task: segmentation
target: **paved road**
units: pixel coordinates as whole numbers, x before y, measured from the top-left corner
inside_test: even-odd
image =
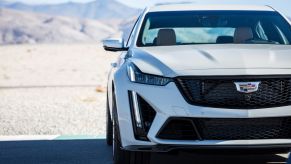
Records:
[[[0,164],[112,164],[111,155],[111,148],[106,145],[104,139],[97,140],[66,140],[44,141],[24,141],[4,142],[0,142]],[[196,159],[195,164],[227,164],[225,163],[234,164],[240,163],[249,164],[279,163],[285,163],[286,159],[282,156],[276,155],[257,155],[217,154],[205,154],[201,153],[194,155],[191,153],[184,152],[179,154],[153,154],[152,160],[152,164],[161,164],[165,163],[170,164],[189,164],[194,163],[194,158]]]

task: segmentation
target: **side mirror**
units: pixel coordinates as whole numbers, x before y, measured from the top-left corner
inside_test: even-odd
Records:
[[[103,46],[106,51],[111,51],[115,52],[120,51],[126,51],[129,49],[125,47],[124,48],[124,43],[123,39],[105,39],[107,40],[103,40]]]

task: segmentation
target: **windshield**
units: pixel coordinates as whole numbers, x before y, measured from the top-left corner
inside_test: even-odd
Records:
[[[291,28],[289,23],[280,15],[276,12],[266,11],[216,11],[181,11],[177,12],[158,12],[148,13],[145,17],[138,39],[137,46],[143,47],[144,46],[167,46],[176,45],[199,44],[280,44],[289,45],[291,42]]]

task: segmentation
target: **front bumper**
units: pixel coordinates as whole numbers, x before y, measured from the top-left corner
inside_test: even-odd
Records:
[[[265,144],[259,145],[261,144],[255,145],[250,145],[249,146],[243,145],[195,145],[156,145],[152,146],[140,145],[133,145],[124,147],[123,150],[130,151],[150,152],[165,153],[177,150],[222,150],[220,149],[227,150],[261,150],[259,149],[268,150],[280,150],[282,149],[287,150],[291,149],[291,144]]]
[[[126,69],[122,68],[115,75],[115,90],[119,125],[121,136],[122,146],[126,149],[130,150],[131,149],[145,149],[149,148],[155,150],[162,145],[163,149],[170,150],[177,147],[180,148],[192,147],[196,148],[225,147],[236,147],[240,148],[259,147],[290,147],[291,143],[291,139],[275,139],[253,140],[229,140],[225,141],[209,140],[186,141],[184,140],[166,140],[157,138],[157,135],[167,120],[172,117],[199,118],[250,118],[291,117],[291,106],[287,106],[274,108],[245,110],[241,109],[226,109],[203,107],[191,105],[187,103],[174,83],[170,83],[166,86],[155,86],[139,84],[136,84],[129,81],[126,74]],[[131,114],[128,92],[133,91],[137,93],[153,107],[156,112],[156,116],[147,135],[148,141],[140,141],[135,138],[133,127],[132,112]]]

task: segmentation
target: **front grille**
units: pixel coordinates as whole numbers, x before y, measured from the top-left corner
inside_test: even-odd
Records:
[[[281,118],[256,118],[236,119],[232,119],[222,118],[218,119],[214,118],[209,119],[207,118],[171,118],[165,125],[161,130],[157,137],[162,139],[183,140],[241,140],[264,139],[291,139],[291,117],[283,117]],[[186,125],[186,120],[191,123]],[[186,133],[182,133],[179,131],[188,132]],[[181,120],[185,121],[181,124]]]
[[[177,85],[187,101],[191,104],[200,106],[220,108],[247,109],[252,109],[267,108],[285,106],[291,105],[291,78],[254,78],[254,77],[242,79],[229,77],[230,78],[210,78],[212,79],[204,78],[199,79],[191,78],[179,78],[175,81]],[[257,81],[261,82],[258,91],[251,93],[242,93],[237,91],[235,84],[235,82],[257,82]]]

